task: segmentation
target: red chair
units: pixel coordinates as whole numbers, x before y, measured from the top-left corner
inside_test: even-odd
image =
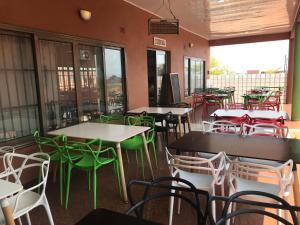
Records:
[[[230,123],[239,124],[240,126],[244,123],[251,124],[251,118],[250,116],[246,114],[241,117],[228,117],[230,116],[223,117],[217,116],[215,113],[214,115],[214,119],[215,121],[226,120],[232,122]]]
[[[204,99],[202,94],[196,93],[192,93],[193,104],[192,102],[193,109],[194,109],[198,106],[203,104],[204,103]]]
[[[222,108],[223,104],[223,100],[214,95],[203,95],[203,96],[204,103],[203,112],[202,116],[208,116],[208,111],[211,106],[214,110],[221,108]]]
[[[243,110],[246,109],[245,104],[241,103],[229,103],[225,105],[225,109],[228,109],[226,110],[231,109],[239,109]]]
[[[263,107],[268,108],[279,111],[280,107],[280,99],[282,95],[282,92],[280,91],[276,91],[274,96],[269,96],[263,101],[262,106]]]

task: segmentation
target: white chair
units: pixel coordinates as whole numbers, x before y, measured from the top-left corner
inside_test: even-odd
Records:
[[[247,124],[243,124],[242,127],[242,133],[243,135],[256,136],[269,136],[274,137],[285,138],[288,136],[289,130],[287,126],[285,126],[283,127],[272,124],[264,123],[261,123],[252,125]]]
[[[239,125],[226,120],[220,120],[212,122],[204,121],[202,123],[202,131],[206,133],[213,133],[232,134],[240,134],[240,129]],[[207,153],[199,152],[198,155],[199,157],[208,159],[213,157],[216,155],[212,153]]]
[[[202,124],[202,130],[205,132],[215,133],[234,134],[239,134],[240,130],[240,129],[239,125],[226,120],[218,120],[213,122],[203,121]]]
[[[166,147],[166,155],[172,178],[173,177],[178,177],[186,180],[192,183],[197,189],[202,190],[208,191],[210,194],[215,195],[215,186],[217,185],[221,186],[221,194],[224,195],[225,162],[225,158],[223,152],[221,152],[213,157],[209,159],[202,158],[198,157],[185,156],[179,155],[171,155]],[[174,197],[171,197],[170,204],[169,221],[169,225],[173,224],[172,223],[174,202]],[[212,207],[213,217],[215,218],[216,213],[215,204],[213,204]],[[184,185],[176,182],[171,185],[184,187]],[[180,200],[178,203],[178,215],[180,212]]]
[[[257,124],[253,125],[243,124],[242,127],[242,134],[248,136],[268,136],[278,138],[282,138],[283,136],[285,139],[288,135],[289,131],[288,127],[280,127],[272,124],[268,124],[260,123],[262,124]],[[274,161],[268,160],[255,159],[251,158],[240,157],[238,161],[253,163],[259,164],[272,166],[274,167],[278,167],[282,165],[282,163]]]
[[[229,196],[237,192],[246,191],[261,191],[273,194],[286,199],[289,193],[294,180],[292,168],[293,168],[293,161],[289,160],[283,164],[277,167],[272,166],[246,162],[236,160],[230,162],[229,177]],[[247,200],[268,202],[269,203],[276,203],[271,201],[271,199],[267,198],[260,197],[253,195],[249,196],[248,194]],[[278,213],[280,214],[280,210]],[[235,205],[232,206],[235,207]]]
[[[28,171],[32,174],[35,170],[39,174],[37,178],[38,184],[26,189],[24,189],[17,194],[10,197],[9,201],[13,211],[13,215],[14,219],[18,219],[22,225],[21,216],[25,215],[27,219],[27,223],[31,225],[31,221],[30,219],[29,212],[33,209],[39,206],[43,206],[45,208],[48,218],[50,224],[54,225],[53,219],[45,192],[48,175],[50,160],[49,154],[43,153],[35,153],[30,155],[26,155],[13,153],[7,153],[4,157],[4,161],[9,171],[6,175],[11,182],[12,178],[17,184],[22,184],[22,175]],[[4,216],[0,210],[0,224],[5,224]],[[14,161],[18,162],[19,167],[15,167],[11,162],[14,157]]]
[[[13,153],[15,152],[15,148],[12,146],[4,146],[0,148],[0,160],[1,162],[3,158],[6,153]],[[0,176],[2,176],[8,172],[8,168],[6,168],[6,165],[3,161],[3,170],[0,170]]]

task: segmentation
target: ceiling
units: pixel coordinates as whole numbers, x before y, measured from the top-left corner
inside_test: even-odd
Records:
[[[169,0],[171,8],[175,15],[179,19],[181,27],[182,27],[209,40],[247,36],[269,34],[287,32],[291,31],[297,12],[300,0],[224,0],[218,3],[218,0]],[[173,18],[168,9],[168,0],[124,0],[140,8],[155,14],[163,18]]]

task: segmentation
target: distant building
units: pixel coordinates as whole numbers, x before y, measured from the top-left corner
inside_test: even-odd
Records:
[[[247,70],[246,74],[248,75],[259,74],[260,74],[260,70]]]

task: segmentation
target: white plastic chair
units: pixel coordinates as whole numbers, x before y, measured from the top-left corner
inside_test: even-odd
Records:
[[[3,161],[3,158],[6,153],[13,153],[15,152],[15,148],[12,146],[4,146],[0,148],[0,161]],[[6,168],[6,164],[7,163],[3,162],[3,170],[0,170],[0,176],[1,176],[5,175],[8,171],[8,168]]]
[[[166,155],[172,178],[173,177],[178,177],[186,180],[192,183],[197,189],[202,190],[208,191],[210,194],[215,195],[215,186],[217,185],[221,186],[221,194],[224,195],[225,162],[225,158],[223,152],[221,152],[213,157],[209,159],[204,158],[187,156],[177,155],[172,155],[166,147]],[[174,202],[174,197],[171,197],[170,204],[169,221],[169,225],[173,224],[172,223]],[[216,218],[216,207],[213,203],[212,208],[213,217]],[[175,186],[180,186],[184,187],[184,185],[176,182],[171,184]],[[178,215],[180,212],[180,200],[178,203]],[[190,172],[194,170],[196,172]]]
[[[239,125],[226,120],[218,120],[213,122],[203,121],[202,124],[202,130],[205,132],[215,133],[234,134],[239,134],[240,130],[240,129]]]
[[[271,124],[267,124],[261,123],[263,124],[257,124],[253,125],[243,124],[242,127],[242,131],[243,135],[254,136],[268,136],[278,138],[282,138],[282,137],[286,138],[288,135],[289,131],[288,127],[281,127]],[[272,166],[274,167],[278,167],[282,165],[282,163],[274,161],[268,160],[257,159],[241,157],[240,156],[239,161],[253,163],[259,164]]]
[[[289,130],[287,126],[282,127],[272,124],[263,123],[259,123],[259,124],[250,125],[248,124],[243,124],[242,127],[242,133],[243,135],[256,136],[268,136],[280,138],[285,138],[288,136]]]
[[[202,123],[202,131],[206,133],[213,133],[232,134],[240,134],[240,129],[239,125],[226,120],[220,120],[212,122],[204,121]],[[198,155],[199,157],[208,159],[213,157],[217,154],[210,153],[207,153],[199,152]]]
[[[237,192],[246,191],[261,191],[273,194],[286,199],[289,193],[294,180],[292,168],[293,168],[293,161],[289,160],[277,167],[272,166],[246,162],[236,160],[230,162],[229,177],[229,196]],[[261,201],[269,203],[273,203],[270,198],[266,198],[255,196],[256,195],[251,196],[247,195],[247,200],[257,201]],[[280,216],[280,211],[278,211],[278,212]],[[232,206],[235,207],[235,205]]]
[[[48,218],[50,224],[54,225],[53,219],[45,192],[48,175],[50,160],[49,154],[43,153],[35,153],[30,155],[26,155],[13,153],[8,153],[4,155],[4,161],[9,171],[6,175],[9,177],[9,180],[13,180],[17,183],[22,185],[21,179],[25,171],[29,170],[31,175],[33,171],[37,170],[39,174],[38,180],[38,184],[26,189],[24,189],[17,194],[9,198],[10,204],[12,208],[13,212],[13,218],[18,220],[22,225],[21,216],[25,215],[27,219],[27,223],[31,225],[31,221],[30,219],[29,212],[33,209],[39,206],[43,206],[45,208]],[[4,216],[0,210],[0,224],[5,224]],[[12,162],[13,157],[16,162],[21,162],[19,167],[15,168]]]

